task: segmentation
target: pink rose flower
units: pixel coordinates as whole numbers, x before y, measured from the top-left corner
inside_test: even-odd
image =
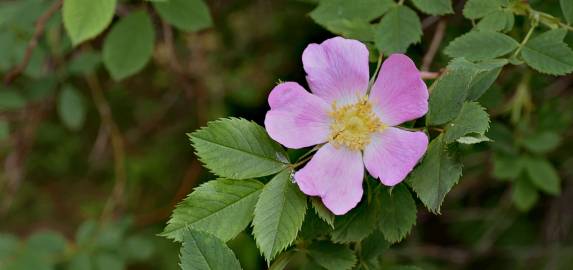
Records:
[[[412,60],[404,54],[394,54],[385,60],[371,91],[367,93],[369,82],[369,53],[365,45],[358,41],[336,37],[319,44],[310,44],[303,52],[302,59],[311,93],[295,82],[287,82],[277,85],[270,94],[268,100],[271,110],[266,114],[265,127],[271,138],[289,148],[302,148],[324,143],[308,163],[293,176],[302,192],[310,196],[319,196],[326,207],[337,215],[343,215],[356,206],[363,195],[364,166],[372,176],[379,179],[384,185],[393,186],[404,180],[426,151],[428,144],[428,138],[425,133],[404,130],[396,126],[422,116],[428,111],[428,90]]]

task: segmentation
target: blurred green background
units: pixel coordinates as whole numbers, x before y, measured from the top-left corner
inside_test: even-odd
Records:
[[[0,269],[178,269],[178,245],[158,236],[176,203],[180,201],[197,185],[213,178],[195,158],[185,134],[205,125],[207,121],[227,116],[243,117],[262,123],[267,108],[266,97],[278,80],[305,82],[300,55],[307,44],[325,40],[333,35],[313,22],[308,13],[316,6],[313,1],[273,0],[215,0],[206,2],[213,18],[213,26],[205,30],[190,33],[177,30],[164,23],[146,1],[119,1],[115,20],[134,10],[145,9],[151,14],[156,36],[152,60],[137,75],[115,82],[103,67],[101,52],[104,35],[73,48],[63,28],[59,10],[50,18],[25,70],[11,82],[0,86]],[[420,210],[414,231],[406,240],[388,250],[382,260],[417,265],[425,269],[573,269],[573,146],[571,122],[573,117],[573,76],[553,77],[533,73],[529,85],[532,96],[527,121],[512,122],[506,108],[526,70],[519,65],[505,69],[496,83],[479,102],[487,107],[495,122],[488,134],[495,142],[463,147],[464,177],[447,197],[440,216]],[[512,184],[505,181],[499,163],[540,145],[558,170],[563,183],[561,196],[553,197],[542,194],[529,211],[519,211],[511,201]],[[55,2],[46,0],[3,0],[0,4],[0,74],[3,78],[23,60],[28,42],[34,34],[36,21]],[[244,233],[229,243],[245,269],[267,269],[249,233]],[[420,64],[437,25],[423,15],[425,26],[422,42],[410,48],[407,54]],[[458,13],[449,17],[444,44],[470,29],[471,23],[459,14],[460,1],[455,1]],[[553,14],[560,14],[558,1],[528,1],[537,8]],[[446,66],[449,60],[440,50],[430,69],[437,71]],[[558,138],[547,144],[544,137]],[[572,34],[566,40],[572,45]]]

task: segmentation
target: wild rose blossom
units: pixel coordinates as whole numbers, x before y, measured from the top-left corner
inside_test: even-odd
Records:
[[[393,54],[383,62],[378,77],[368,94],[369,74],[368,51],[365,45],[358,41],[336,37],[319,44],[309,44],[303,53],[302,60],[311,94],[296,82],[285,82],[276,86],[269,95],[268,101],[271,109],[266,115],[265,128],[272,138],[286,147],[296,149],[323,144],[305,166],[294,174],[294,178],[302,192],[310,196],[319,196],[327,208],[337,215],[345,214],[357,205],[363,194],[364,166],[372,176],[379,179],[384,185],[393,186],[403,181],[426,151],[429,138],[422,132],[405,131],[397,126],[403,123],[423,116],[428,110],[428,90],[412,60],[403,54]]]

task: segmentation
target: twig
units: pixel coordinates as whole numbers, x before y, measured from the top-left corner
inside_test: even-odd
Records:
[[[35,30],[33,35],[26,48],[24,56],[21,62],[13,69],[6,74],[4,81],[5,85],[8,85],[24,71],[28,65],[31,59],[34,49],[38,46],[38,41],[43,34],[47,23],[50,18],[59,10],[62,4],[63,0],[56,0],[38,19],[35,26]]]
[[[443,40],[446,27],[446,21],[444,20],[440,20],[437,26],[429,48],[423,58],[422,71],[427,71],[429,70],[437,52]]]
[[[115,180],[112,192],[105,204],[101,219],[103,221],[108,219],[117,205],[121,205],[124,192],[127,180],[125,166],[125,155],[124,142],[120,131],[113,119],[110,107],[105,97],[101,86],[96,76],[97,75],[86,75],[86,80],[93,98],[95,104],[102,121],[102,125],[106,128],[110,135],[111,144],[113,152],[114,164],[114,170]]]
[[[435,72],[421,71],[420,74],[421,78],[424,80],[436,79],[437,78],[441,75],[441,72]]]

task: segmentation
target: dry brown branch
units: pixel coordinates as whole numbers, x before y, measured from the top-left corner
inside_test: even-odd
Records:
[[[31,59],[34,50],[37,46],[39,40],[43,34],[47,23],[50,18],[59,10],[62,4],[63,0],[56,0],[38,19],[35,25],[35,30],[33,35],[26,48],[24,56],[22,60],[15,68],[8,72],[4,79],[4,84],[8,85],[15,79],[25,70],[29,63]]]
[[[446,22],[443,18],[442,20],[440,20],[437,26],[429,48],[423,58],[422,71],[427,71],[429,70],[434,59],[443,40],[445,31],[446,29]]]
[[[102,213],[101,220],[107,220],[112,215],[113,211],[118,205],[122,205],[123,201],[123,196],[127,180],[125,165],[125,150],[123,137],[113,118],[110,106],[105,97],[100,83],[96,75],[86,75],[86,81],[89,87],[93,99],[101,119],[102,124],[109,134],[113,152],[115,181],[111,194],[106,202]]]

